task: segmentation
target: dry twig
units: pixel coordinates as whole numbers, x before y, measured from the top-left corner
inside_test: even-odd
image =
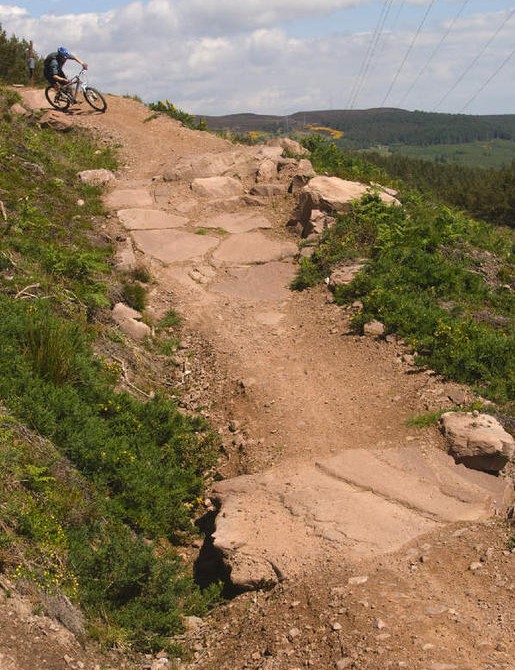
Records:
[[[27,286],[19,291],[18,292],[15,296],[15,299],[22,298],[38,298],[39,296],[33,294],[28,292],[30,289],[39,288],[42,286],[38,283],[36,283]]]
[[[149,394],[144,391],[136,386],[131,382],[129,381],[124,361],[121,359],[111,354],[111,356],[114,360],[120,364],[123,376],[124,382],[131,388],[141,394],[145,397],[149,399],[153,399],[153,394]]]

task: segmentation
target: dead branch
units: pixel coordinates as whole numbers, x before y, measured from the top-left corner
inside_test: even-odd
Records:
[[[124,361],[121,359],[111,354],[111,356],[114,360],[120,364],[124,381],[129,387],[141,394],[146,398],[151,399],[154,397],[153,394],[149,394],[144,391],[133,384],[128,378],[128,377]]]
[[[27,286],[19,291],[15,296],[15,299],[22,298],[30,297],[34,298],[38,298],[38,296],[33,294],[28,293],[31,289],[38,288],[42,287],[39,283],[35,283]]]

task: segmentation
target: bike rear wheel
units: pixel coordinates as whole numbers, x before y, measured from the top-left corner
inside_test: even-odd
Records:
[[[105,99],[100,92],[95,89],[96,88],[88,87],[83,90],[85,99],[90,106],[97,111],[104,112],[107,108],[107,103]]]
[[[70,105],[70,101],[68,97],[63,93],[52,86],[48,86],[45,90],[45,95],[46,99],[50,105],[54,108],[58,110],[63,111],[67,110]]]

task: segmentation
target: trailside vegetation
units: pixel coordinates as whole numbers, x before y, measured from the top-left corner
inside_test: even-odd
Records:
[[[148,106],[152,111],[159,113],[163,113],[170,117],[179,121],[185,126],[191,129],[206,130],[206,126],[204,120],[199,118],[198,122],[195,116],[178,108],[169,100],[150,103]]]
[[[460,211],[413,192],[401,194],[402,206],[388,206],[375,195],[367,195],[353,203],[349,213],[340,215],[336,224],[324,232],[311,258],[303,258],[293,287],[300,289],[313,285],[331,274],[331,269],[349,259],[367,257],[366,265],[350,285],[335,288],[335,300],[344,305],[360,299],[364,307],[354,319],[354,327],[360,332],[365,323],[376,317],[384,323],[387,333],[395,333],[406,340],[417,353],[417,361],[452,379],[469,384],[483,396],[508,407],[514,400],[515,358],[514,299],[510,284],[513,279],[512,249],[514,240],[509,229],[479,221]],[[376,166],[360,165],[359,157],[340,156],[339,149],[317,139],[306,144],[314,150],[313,161],[318,170],[353,179],[359,174],[375,181],[382,176]]]
[[[0,83],[9,84],[27,84],[30,78],[27,63],[27,55],[29,44],[26,40],[17,38],[15,35],[7,36],[0,23]],[[43,79],[43,60],[35,53],[35,72],[34,83],[40,83]]]
[[[185,614],[203,614],[220,592],[217,586],[201,591],[193,581],[191,569],[178,554],[177,547],[195,536],[193,521],[201,499],[204,479],[215,460],[217,439],[203,419],[184,415],[162,390],[143,401],[124,390],[122,365],[103,342],[119,342],[120,336],[101,315],[122,292],[140,301],[144,300],[110,270],[112,250],[107,240],[96,233],[95,224],[102,220],[101,189],[80,183],[76,173],[89,168],[114,168],[117,160],[109,148],[98,149],[83,130],[74,129],[65,135],[41,128],[33,121],[9,113],[16,94],[0,89],[0,440],[0,571],[48,595],[65,595],[86,614],[88,631],[105,644],[123,644],[144,650],[169,648],[171,637],[181,630]]]
[[[515,227],[515,159],[500,169],[482,169],[463,166],[441,164],[397,154],[386,156],[376,152],[366,152],[364,155],[367,162],[384,171],[392,179],[400,179],[406,187],[431,194],[432,198],[467,211],[475,218],[482,219],[491,223]]]

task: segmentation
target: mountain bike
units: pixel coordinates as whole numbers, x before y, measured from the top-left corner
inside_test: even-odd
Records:
[[[72,105],[82,103],[78,99],[79,92],[82,92],[85,100],[95,111],[104,112],[107,108],[107,102],[101,93],[94,88],[89,86],[85,74],[85,69],[82,69],[79,74],[74,76],[67,85],[61,86],[57,89],[52,86],[47,86],[45,90],[45,97],[51,106],[61,111],[65,111]]]

